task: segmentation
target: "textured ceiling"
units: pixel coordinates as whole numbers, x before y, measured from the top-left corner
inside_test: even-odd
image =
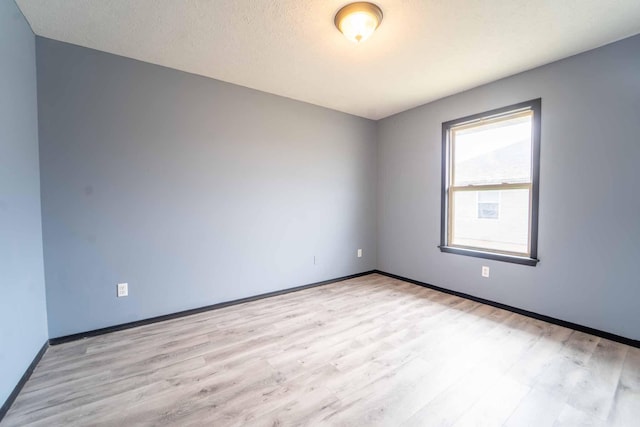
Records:
[[[384,13],[384,20],[374,35],[360,46],[348,41],[333,27],[334,14],[349,0],[16,0],[37,35],[194,73],[373,119],[378,119],[439,98],[581,52],[640,32],[640,0],[376,0]]]

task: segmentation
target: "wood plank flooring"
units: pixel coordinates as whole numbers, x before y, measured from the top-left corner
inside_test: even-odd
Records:
[[[8,413],[1,426],[131,426],[135,425],[220,426],[330,425],[340,426],[640,426],[640,349],[610,341],[372,273],[359,278],[168,321],[50,347]]]

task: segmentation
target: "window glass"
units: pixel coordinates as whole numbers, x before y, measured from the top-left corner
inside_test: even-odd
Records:
[[[512,253],[528,253],[529,190],[525,189],[518,190],[508,190],[500,192],[499,220],[488,221],[484,218],[478,217],[480,205],[486,202],[479,202],[484,192],[462,191],[455,193],[452,232],[452,240],[451,244],[461,246],[478,249],[489,249]],[[496,190],[489,193],[498,193]]]
[[[531,177],[531,113],[523,116],[474,127],[463,127],[459,130],[453,129],[454,186],[472,185],[530,182]]]

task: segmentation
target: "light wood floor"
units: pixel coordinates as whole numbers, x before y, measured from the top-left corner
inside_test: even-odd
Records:
[[[631,347],[375,274],[355,279],[187,317],[51,347],[3,421],[1,426],[114,425],[240,426],[308,425],[391,426],[640,426],[640,350]]]

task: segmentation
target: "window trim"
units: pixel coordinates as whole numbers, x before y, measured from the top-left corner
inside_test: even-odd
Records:
[[[535,266],[539,261],[537,257],[538,241],[538,218],[539,196],[540,162],[541,105],[541,97],[527,101],[460,118],[442,123],[441,207],[441,232],[439,249],[443,252],[482,258],[508,262],[531,266]],[[449,200],[450,144],[449,137],[451,128],[455,126],[478,124],[526,110],[533,112],[532,123],[532,181],[530,185],[531,206],[530,211],[530,253],[529,257],[487,250],[466,248],[455,246],[448,246],[449,230],[448,218]]]

